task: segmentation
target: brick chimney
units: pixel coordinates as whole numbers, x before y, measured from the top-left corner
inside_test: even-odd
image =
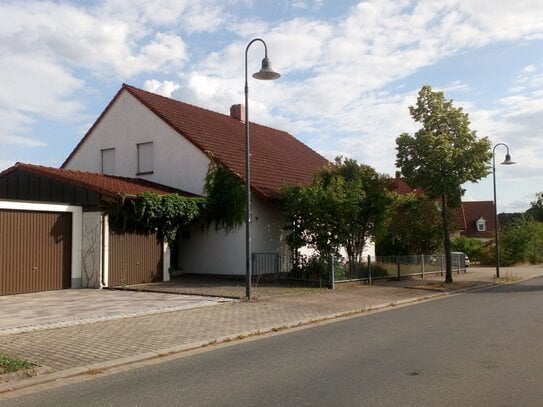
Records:
[[[230,111],[230,116],[235,119],[240,121],[245,122],[245,114],[244,105],[240,104],[236,104],[231,106]]]

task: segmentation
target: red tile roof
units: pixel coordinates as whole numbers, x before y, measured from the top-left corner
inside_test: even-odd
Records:
[[[424,191],[420,188],[414,188],[412,187],[398,175],[394,178],[393,178],[389,184],[389,190],[398,194],[403,195],[410,194],[410,193],[414,194],[418,197],[424,196]]]
[[[209,153],[220,163],[245,179],[245,123],[231,117],[155,94],[125,84],[109,105],[114,102],[121,92],[127,91],[177,132],[205,153]],[[262,197],[272,199],[279,198],[281,188],[284,184],[297,185],[310,183],[316,173],[328,163],[326,159],[286,132],[250,122],[251,161],[251,186],[253,191]],[[63,164],[63,167],[91,132],[92,128]],[[97,121],[98,122],[107,110],[106,110]]]
[[[462,206],[464,214],[465,224],[465,229],[462,234],[468,237],[493,238],[495,229],[494,210],[494,205],[493,201],[467,201],[462,202]],[[476,221],[482,217],[486,222],[486,231],[482,232],[477,230]]]
[[[15,171],[24,171],[38,175],[46,176],[59,181],[68,183],[92,190],[100,193],[106,195],[114,196],[119,194],[124,195],[134,195],[146,192],[152,192],[160,194],[172,193],[176,192],[185,195],[192,195],[185,192],[144,180],[135,178],[127,178],[74,170],[61,169],[37,165],[22,163],[16,163],[15,165],[1,172],[0,177]]]

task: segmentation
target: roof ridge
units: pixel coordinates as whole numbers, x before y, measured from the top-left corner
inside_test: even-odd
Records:
[[[215,111],[208,108],[193,104],[185,102],[181,100],[166,96],[143,89],[137,87],[129,84],[123,83],[121,88],[127,89],[131,94],[140,99],[129,90],[132,90],[138,92],[143,92],[148,94],[154,97],[158,97],[164,99],[169,102],[175,102],[183,105],[192,107],[193,108],[200,109],[213,114],[222,116],[233,121],[237,123],[244,123],[246,122],[234,118],[227,114]],[[278,129],[270,126],[259,123],[258,122],[250,121],[251,126],[257,126],[275,131],[282,132],[291,135],[285,130]],[[296,139],[296,140],[305,145],[300,140]]]

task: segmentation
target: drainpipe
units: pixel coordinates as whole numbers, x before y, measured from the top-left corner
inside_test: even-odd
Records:
[[[107,214],[102,215],[102,238],[101,259],[100,288],[105,288],[107,287],[109,267],[109,218]]]

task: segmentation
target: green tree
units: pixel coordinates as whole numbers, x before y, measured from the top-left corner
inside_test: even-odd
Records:
[[[535,221],[527,217],[522,217],[513,221],[509,226],[505,228],[501,234],[500,242],[501,250],[500,260],[505,265],[512,265],[516,263],[533,263],[535,264],[543,262],[543,223]]]
[[[441,229],[440,214],[435,201],[424,197],[418,197],[414,194],[400,194],[392,193],[393,200],[390,206],[385,220],[376,235],[376,251],[380,255],[432,254],[441,246]]]
[[[353,270],[361,261],[364,248],[369,238],[373,238],[377,226],[382,222],[389,199],[389,194],[385,188],[385,180],[370,166],[358,164],[355,160],[338,157],[334,163],[319,173],[310,186],[284,187],[283,211],[286,218],[285,230],[290,232],[288,241],[292,249],[296,249],[306,244],[313,246],[323,256],[338,253],[341,246],[346,248],[350,270]]]
[[[536,200],[531,202],[531,206],[526,212],[526,214],[533,218],[535,220],[541,222],[543,222],[543,192],[538,192],[536,195]]]
[[[452,100],[445,100],[443,92],[434,92],[430,86],[423,86],[419,92],[416,105],[408,108],[412,118],[423,126],[412,136],[405,132],[396,139],[397,147],[396,164],[401,170],[404,177],[410,185],[423,188],[427,197],[439,200],[441,207],[443,246],[446,258],[446,282],[452,282],[449,208],[459,207],[461,200],[461,185],[466,182],[475,182],[488,175],[492,156],[490,141],[486,138],[478,139],[475,131],[471,130],[468,115],[460,108],[454,107]]]

